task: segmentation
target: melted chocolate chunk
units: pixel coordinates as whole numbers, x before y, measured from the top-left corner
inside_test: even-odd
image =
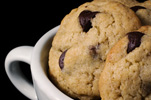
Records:
[[[93,46],[91,47],[90,48],[90,54],[94,59],[97,55],[97,53],[96,49],[98,49],[94,46]]]
[[[62,70],[64,67],[64,61],[65,55],[67,51],[66,49],[61,55],[59,59],[59,65]]]
[[[135,0],[141,3],[145,2],[146,1],[148,0]]]
[[[149,95],[150,93],[151,95],[151,82],[147,81],[145,83],[144,81],[141,85],[142,96],[144,97]]]
[[[91,46],[89,47],[90,53],[89,51],[90,55],[94,58],[97,58],[98,56],[98,52],[97,51],[99,48],[100,44],[99,43],[95,46]]]
[[[128,53],[134,50],[135,48],[140,46],[141,42],[141,38],[144,34],[140,32],[130,32],[129,34],[128,32],[128,37],[129,41],[128,45],[127,52]]]
[[[136,12],[140,9],[147,9],[145,7],[139,6],[135,6],[130,8],[131,9],[135,12]]]
[[[92,17],[93,19],[97,13],[100,13],[96,11],[97,12],[92,12],[88,10],[84,10],[84,11],[80,13],[79,17],[79,21],[82,28],[84,32],[88,32],[91,27],[92,29],[91,21]]]

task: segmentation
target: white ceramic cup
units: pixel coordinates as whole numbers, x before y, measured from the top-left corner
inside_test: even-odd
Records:
[[[14,49],[9,52],[6,58],[5,63],[5,69],[8,76],[11,81],[18,90],[23,94],[30,99],[35,100],[74,100],[72,99],[63,93],[52,84],[47,75],[48,65],[48,61],[49,51],[51,47],[52,40],[57,31],[59,27],[59,25],[48,32],[43,36],[41,37],[34,47],[28,46],[21,46]],[[23,74],[20,70],[20,67],[19,62],[24,62],[29,64],[30,66],[33,81],[33,85],[25,78]]]

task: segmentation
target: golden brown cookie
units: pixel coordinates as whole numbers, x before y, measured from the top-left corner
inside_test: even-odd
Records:
[[[125,5],[134,11],[137,15],[141,21],[142,23],[142,25],[151,25],[151,1],[149,0],[143,0],[145,1],[141,0],[143,1],[139,0],[95,0],[95,2],[99,3],[97,4],[101,3],[100,4],[103,2],[110,1],[114,1],[119,2]]]
[[[99,83],[100,87],[100,94],[102,98],[102,100],[151,100],[151,26],[144,26],[139,29],[140,30],[130,32],[123,38],[112,48],[107,56],[106,63],[103,71],[101,75]]]
[[[63,20],[59,29],[53,41],[49,56],[49,71],[51,80],[53,81],[58,88],[68,95],[74,98],[78,98],[82,100],[96,100],[100,98],[99,93],[98,83],[100,75],[105,63],[107,53],[112,46],[121,38],[128,32],[138,29],[140,26],[140,21],[134,12],[127,7],[117,2],[105,2],[99,5],[95,2],[90,2],[82,5],[76,9],[72,10]]]

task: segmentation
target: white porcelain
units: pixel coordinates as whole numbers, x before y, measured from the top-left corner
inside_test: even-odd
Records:
[[[24,46],[18,47],[10,51],[7,56],[5,62],[5,69],[8,76],[11,81],[18,90],[30,99],[35,100],[74,100],[72,99],[63,93],[53,85],[47,76],[48,64],[48,55],[51,44],[53,37],[56,33],[59,27],[59,25],[48,32],[43,36],[40,39],[36,44],[34,47],[28,46]],[[26,79],[20,69],[21,66],[19,64],[20,61],[23,62],[30,64],[30,65],[32,76],[34,86]]]

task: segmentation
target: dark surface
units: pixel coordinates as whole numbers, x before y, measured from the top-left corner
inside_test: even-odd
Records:
[[[30,100],[27,98],[18,91],[12,84],[8,78],[5,72],[4,65],[5,58],[9,51],[14,48],[20,46],[25,45],[34,46],[41,36],[54,27],[60,24],[61,21],[63,17],[71,11],[71,9],[75,8],[87,1],[92,1],[90,0],[56,0],[52,1],[42,1],[38,2],[38,1],[33,2],[25,1],[20,1],[16,2],[12,1],[3,1],[1,8],[1,30],[0,43],[1,47],[0,56],[0,65],[1,63],[0,75],[1,97],[5,100]],[[31,80],[30,73],[30,69],[28,64],[22,63],[21,62],[22,69],[26,75],[29,80]]]
[[[87,0],[54,0],[54,1],[50,2],[52,1],[44,2],[46,1],[37,2],[37,1],[33,3],[31,2],[26,2],[22,1],[18,2],[7,2],[3,2],[3,4],[1,16],[1,24],[2,28],[1,33],[1,54],[0,52],[1,64],[0,76],[1,82],[0,80],[1,86],[1,95],[4,100],[30,100],[27,98],[18,91],[12,84],[8,78],[5,72],[4,65],[4,61],[6,56],[10,50],[16,47],[25,45],[34,46],[35,44],[40,38],[42,36],[48,31],[58,25],[59,25],[64,16],[69,13],[72,9],[77,7],[83,3]],[[22,68],[21,68],[24,72],[29,80],[31,80],[30,69],[28,64],[22,63],[21,64]],[[92,0],[88,0],[87,1],[91,1]]]

